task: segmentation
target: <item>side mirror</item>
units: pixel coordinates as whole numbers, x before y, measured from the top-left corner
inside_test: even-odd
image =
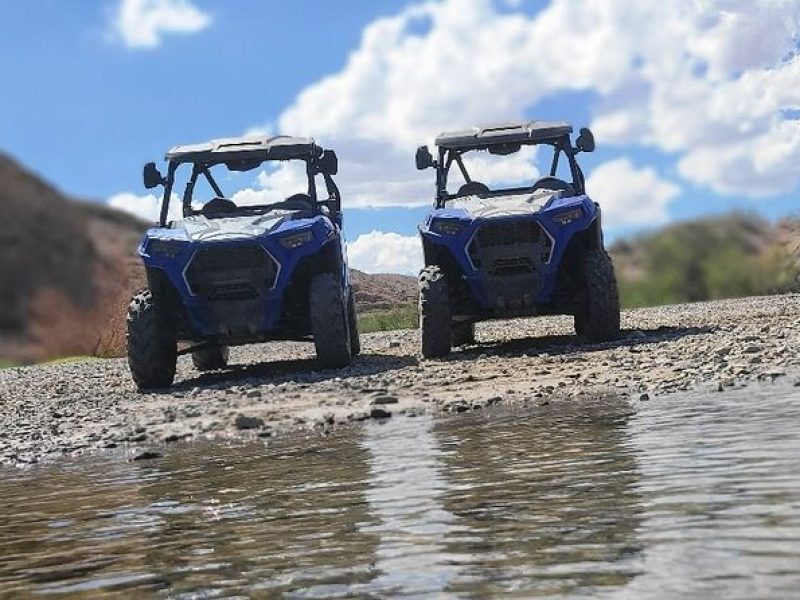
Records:
[[[144,187],[147,189],[152,189],[165,183],[165,179],[152,161],[144,165],[143,174]]]
[[[576,141],[576,147],[579,151],[586,152],[593,152],[595,148],[595,142],[593,134],[589,128],[581,128],[579,135]]]
[[[433,157],[427,146],[422,146],[417,149],[415,158],[416,162],[416,168],[419,170],[424,170],[433,166],[434,162]]]
[[[336,154],[333,150],[324,150],[317,161],[319,172],[329,175],[336,175],[338,172],[338,158]]]

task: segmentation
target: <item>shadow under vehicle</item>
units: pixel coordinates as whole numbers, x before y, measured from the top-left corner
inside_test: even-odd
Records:
[[[427,358],[447,355],[452,347],[474,343],[474,323],[482,320],[551,314],[573,315],[576,333],[592,343],[617,338],[620,326],[618,290],[611,259],[604,248],[600,206],[586,194],[584,176],[575,157],[581,152],[594,151],[594,139],[590,130],[582,128],[573,147],[570,137],[573,128],[566,122],[529,121],[442,133],[436,138],[437,156],[436,160],[425,145],[416,151],[417,169],[436,169],[436,195],[434,207],[420,226],[425,264],[419,279],[422,352]],[[529,152],[549,148],[552,153],[549,173],[525,186],[492,188],[472,178],[469,172],[487,172],[486,158],[501,157],[498,174],[519,170],[520,163],[509,157],[530,146]],[[464,182],[455,192],[448,191],[448,179],[454,165]],[[525,161],[521,167],[532,169]]]
[[[168,387],[173,382],[178,354],[191,352],[194,364],[201,372],[223,368],[227,363],[229,346],[274,340],[314,340],[319,363],[326,368],[346,367],[360,350],[353,295],[342,232],[341,194],[332,177],[339,171],[335,152],[318,147],[313,139],[283,136],[218,139],[207,143],[175,147],[166,154],[167,173],[164,177],[152,162],[144,166],[145,188],[164,187],[159,223],[147,232],[138,250],[146,269],[148,287],[133,298],[128,311],[128,360],[133,380],[140,389]],[[308,188],[280,201],[266,204],[238,204],[224,195],[212,171],[234,180],[237,173],[252,171],[271,161],[298,161],[304,164]],[[167,221],[177,173],[184,164],[189,170],[182,199],[182,219]],[[214,197],[199,205],[193,195],[199,180],[208,184]],[[317,176],[323,181],[326,194],[318,195]],[[178,351],[178,342],[188,342],[188,348]]]

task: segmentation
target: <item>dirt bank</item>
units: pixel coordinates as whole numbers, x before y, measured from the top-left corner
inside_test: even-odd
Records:
[[[180,359],[176,387],[161,393],[139,394],[134,390],[124,360],[114,359],[0,370],[0,462],[29,464],[45,457],[97,449],[129,446],[132,454],[162,443],[238,436],[271,437],[302,429],[323,431],[369,418],[411,416],[422,411],[464,411],[481,409],[493,404],[543,404],[552,400],[612,393],[624,395],[635,401],[657,400],[671,392],[696,389],[724,390],[754,381],[800,376],[800,295],[742,299],[628,311],[623,314],[623,338],[614,343],[584,346],[572,335],[571,318],[545,318],[481,324],[478,329],[479,344],[457,351],[444,361],[426,361],[419,356],[417,331],[384,332],[363,336],[364,353],[345,371],[317,371],[311,344],[277,343],[235,349],[232,353],[233,366],[228,371],[199,375],[187,357]]]

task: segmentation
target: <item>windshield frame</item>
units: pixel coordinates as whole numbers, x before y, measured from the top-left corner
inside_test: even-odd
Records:
[[[227,198],[211,174],[211,166],[225,165],[229,171],[236,171],[225,161],[193,161],[169,160],[160,213],[159,225],[163,227],[167,225],[167,217],[175,181],[175,174],[181,165],[191,165],[192,171],[181,198],[183,218],[202,214],[202,210],[194,210],[191,206],[195,185],[202,174],[218,198]],[[287,159],[292,161],[299,160],[304,162],[308,184],[306,193],[311,199],[315,214],[319,214],[323,205],[328,208],[334,221],[339,222],[341,210],[341,197],[340,192],[331,175],[320,168],[317,156]],[[238,206],[236,211],[232,216],[254,213],[265,213],[280,207],[284,202],[283,201],[271,204]],[[320,201],[318,197],[316,179],[318,174],[323,176],[328,198]],[[253,170],[268,162],[277,162],[277,159],[264,159],[245,170]]]
[[[489,144],[484,146],[468,148],[451,148],[438,146],[438,159],[435,166],[436,170],[436,208],[444,208],[447,202],[470,194],[450,194],[447,190],[448,177],[453,164],[457,166],[466,184],[472,181],[461,157],[466,153],[478,150],[488,150],[493,146],[502,144]],[[522,142],[519,146],[537,146],[546,145],[552,147],[554,151],[549,173],[549,177],[555,177],[558,167],[560,157],[562,153],[567,157],[572,178],[571,184],[577,196],[585,193],[585,179],[575,157],[579,151],[571,145],[568,134],[556,138],[534,141],[527,143]],[[521,187],[491,190],[490,196],[530,192],[533,186]]]

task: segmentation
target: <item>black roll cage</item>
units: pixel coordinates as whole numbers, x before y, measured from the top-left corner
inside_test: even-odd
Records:
[[[436,172],[436,195],[435,204],[436,208],[443,208],[448,200],[456,199],[459,194],[449,194],[446,189],[448,175],[453,162],[457,165],[466,183],[472,182],[461,157],[465,153],[476,150],[489,150],[493,145],[484,145],[465,148],[451,148],[443,146],[438,146],[438,159],[435,164]],[[578,195],[585,193],[585,179],[582,171],[575,158],[580,150],[572,146],[568,134],[551,140],[540,140],[529,143],[520,143],[520,146],[550,145],[555,149],[550,169],[549,177],[555,177],[562,152],[567,156],[573,180],[572,185]],[[525,187],[506,191],[516,191],[522,193],[530,188]]]
[[[170,201],[175,181],[175,174],[179,166],[183,164],[193,164],[192,172],[185,186],[182,201],[182,215],[186,217],[198,214],[191,206],[195,186],[200,175],[203,175],[216,195],[221,198],[226,197],[213,177],[209,168],[224,163],[231,171],[227,161],[198,161],[194,162],[171,160],[168,165],[160,214],[159,223],[161,227],[166,226]],[[326,206],[331,214],[331,218],[338,224],[341,220],[341,194],[330,173],[320,168],[319,155],[292,159],[306,162],[306,171],[308,184],[307,195],[311,198],[315,211],[319,211],[321,206]],[[315,177],[318,173],[322,175],[325,183],[328,199],[318,201],[317,188]],[[240,211],[267,211],[281,206],[282,201],[274,204],[239,207]],[[247,170],[256,168],[270,159],[266,159],[255,164]]]

